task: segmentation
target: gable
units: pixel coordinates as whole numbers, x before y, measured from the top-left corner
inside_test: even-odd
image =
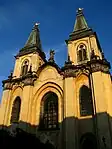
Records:
[[[42,71],[40,72],[38,80],[39,79],[41,81],[52,79],[57,79],[61,76],[60,75],[56,69],[57,68],[55,68],[52,66],[46,65],[48,66],[44,67]]]

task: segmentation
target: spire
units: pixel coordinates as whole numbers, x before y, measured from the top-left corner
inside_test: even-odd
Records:
[[[34,52],[38,52],[41,57],[45,60],[45,54],[42,50],[40,38],[39,30],[38,25],[39,27],[39,23],[35,23],[35,24],[29,36],[27,41],[24,46],[19,52],[16,56],[16,57],[20,56]]]
[[[73,40],[74,40],[86,37],[90,35],[93,35],[94,33],[95,32],[91,29],[93,28],[89,28],[83,13],[83,9],[81,8],[80,7],[77,11],[76,15],[76,19],[73,31],[72,32],[69,36],[69,37],[68,41]]]
[[[74,30],[73,31],[75,32],[83,30],[85,30],[89,29],[89,28],[86,21],[83,13],[83,9],[81,8],[80,7],[77,11],[75,25],[74,26]]]
[[[31,32],[27,41],[28,42],[26,42],[24,47],[28,47],[33,45],[37,46],[40,50],[42,49],[41,46],[40,38],[39,31],[38,27],[39,23],[35,23],[34,28],[33,26],[32,32]]]

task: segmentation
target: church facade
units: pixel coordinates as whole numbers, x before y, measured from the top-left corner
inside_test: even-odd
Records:
[[[96,33],[88,25],[84,16],[82,9],[78,8],[76,16],[76,19],[73,31],[69,36],[68,40],[66,40],[66,44],[68,49],[68,58],[65,62],[64,66],[61,68],[55,63],[54,50],[50,50],[50,56],[47,61],[44,51],[42,50],[39,32],[38,24],[35,25],[24,47],[19,51],[15,57],[15,65],[13,73],[11,73],[7,80],[3,80],[3,92],[1,105],[0,112],[0,125],[9,127],[12,126],[18,127],[30,133],[34,134],[45,144],[48,140],[56,149],[83,149],[87,148],[96,149],[112,149],[112,100],[112,86],[110,70],[110,63],[106,59],[103,52],[101,47]]]

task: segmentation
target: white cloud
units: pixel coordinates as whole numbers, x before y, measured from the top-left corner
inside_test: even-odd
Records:
[[[64,50],[65,50],[66,46],[66,45],[67,44],[63,43],[59,45],[55,48],[55,50],[56,48],[55,53],[58,53]]]

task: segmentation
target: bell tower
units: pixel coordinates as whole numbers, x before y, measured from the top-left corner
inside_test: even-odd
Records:
[[[65,82],[65,88],[64,92],[65,100],[65,106],[66,104],[65,111],[66,118],[65,125],[66,131],[65,137],[68,142],[66,144],[66,148],[82,148],[80,149],[90,148],[94,149],[98,148],[108,148],[108,149],[112,148],[111,133],[112,135],[112,112],[111,108],[112,102],[111,98],[112,94],[111,76],[109,71],[110,67],[110,63],[105,58],[100,45],[96,32],[94,32],[92,28],[89,27],[87,23],[83,13],[83,9],[79,8],[76,14],[76,19],[73,31],[69,36],[68,40],[66,42],[68,49],[68,61],[65,62],[65,66],[63,67]]]
[[[18,110],[21,111],[21,114],[19,118],[19,121],[23,121],[27,122],[29,121],[29,117],[27,115],[29,107],[29,102],[31,99],[33,90],[34,82],[37,78],[37,72],[40,66],[41,67],[46,61],[46,59],[45,54],[42,49],[41,44],[39,32],[38,23],[36,23],[33,28],[31,32],[27,41],[24,46],[18,53],[15,57],[15,59],[16,57],[14,70],[8,78],[7,80],[2,80],[3,86],[2,106],[1,108],[2,114],[0,124],[8,126],[13,123],[15,123],[18,119],[17,117],[13,117],[14,121],[10,120],[13,104],[17,105],[15,104],[21,105],[21,109],[19,106]],[[16,90],[13,97],[12,96],[13,90]]]
[[[90,28],[89,27],[87,23],[83,13],[83,9],[79,8],[77,11],[76,15],[76,19],[73,31],[69,36],[69,38],[66,42],[68,46],[68,55],[70,56],[70,60],[72,61],[74,65],[76,65],[80,64],[85,63],[90,60],[90,56],[93,49],[95,54],[96,55],[100,58],[102,58],[102,52],[97,36],[96,32],[95,32]]]

